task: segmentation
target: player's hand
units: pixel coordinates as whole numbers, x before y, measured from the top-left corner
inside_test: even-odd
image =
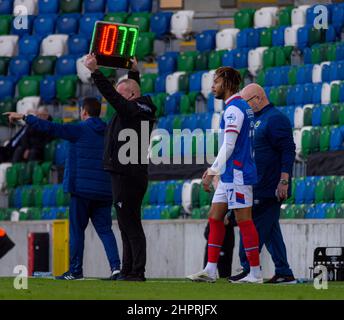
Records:
[[[203,187],[205,191],[210,193],[211,191],[210,184],[211,186],[212,181],[214,176],[213,175],[209,175],[209,171],[208,170],[203,174],[202,181]]]
[[[280,201],[282,201],[286,199],[287,199],[288,195],[288,189],[289,185],[284,185],[280,183],[279,183],[277,187],[277,194]]]
[[[132,62],[132,66],[130,70],[134,72],[139,72],[138,66],[138,62],[136,58],[136,57],[133,58],[129,60]]]
[[[98,68],[96,57],[94,53],[90,54],[89,54],[86,56],[84,64],[86,68],[88,68],[92,73],[96,71]]]
[[[23,119],[23,114],[21,114],[14,112],[6,112],[2,114],[9,117],[8,118],[8,119],[10,123],[14,123],[15,122]]]

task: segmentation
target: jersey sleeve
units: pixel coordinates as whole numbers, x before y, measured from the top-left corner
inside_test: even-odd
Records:
[[[240,133],[244,119],[244,113],[237,107],[233,105],[226,109],[224,113],[224,132],[226,133],[230,132],[234,132],[238,134]]]

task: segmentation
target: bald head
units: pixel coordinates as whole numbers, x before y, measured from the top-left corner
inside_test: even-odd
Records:
[[[121,81],[116,85],[116,89],[118,93],[122,95],[125,99],[129,100],[133,100],[139,98],[141,95],[140,87],[136,81],[131,79],[126,79]]]
[[[257,112],[261,110],[267,105],[270,103],[263,88],[259,85],[255,83],[252,83],[243,88],[241,92],[241,95],[244,100],[246,100],[253,110],[255,112]]]

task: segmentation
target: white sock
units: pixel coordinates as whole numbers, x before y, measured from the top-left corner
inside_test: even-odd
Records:
[[[214,263],[208,262],[204,270],[211,276],[214,277],[216,276],[217,267],[217,263]]]
[[[261,278],[262,276],[262,274],[261,267],[259,266],[252,267],[251,265],[250,270],[251,275],[252,275],[256,278]]]

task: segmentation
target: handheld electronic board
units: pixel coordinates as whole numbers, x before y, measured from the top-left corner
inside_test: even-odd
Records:
[[[99,66],[114,68],[121,68],[130,69],[132,64],[130,60],[135,56],[137,42],[138,38],[139,28],[138,26],[113,23],[101,21],[97,21],[94,28],[90,49],[90,53],[95,53],[97,60]]]

